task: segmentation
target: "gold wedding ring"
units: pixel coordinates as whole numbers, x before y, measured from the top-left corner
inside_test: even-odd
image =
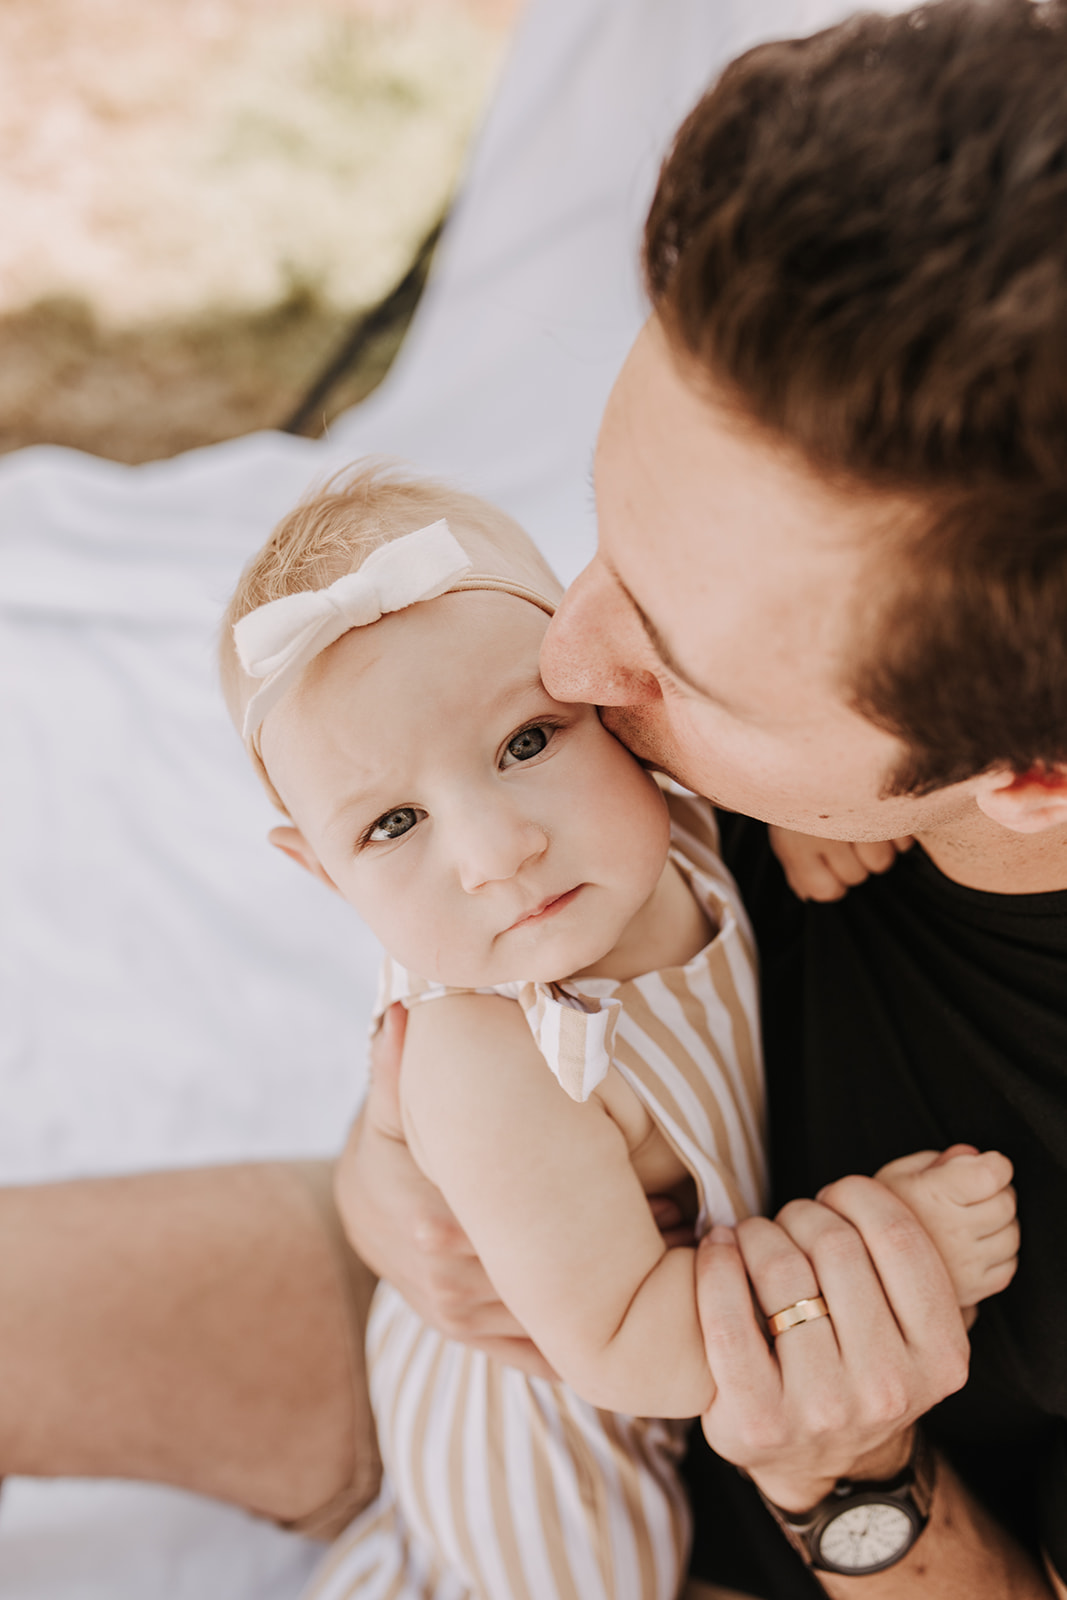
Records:
[[[776,1337],[785,1331],[801,1324],[829,1316],[829,1310],[823,1297],[819,1295],[815,1297],[802,1299],[768,1317],[768,1325],[772,1334]]]

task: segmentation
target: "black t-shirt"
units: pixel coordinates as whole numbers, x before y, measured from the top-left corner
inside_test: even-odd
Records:
[[[835,904],[801,903],[788,889],[761,823],[723,815],[723,852],[752,917],[760,954],[774,1206],[850,1172],[870,1173],[892,1157],[962,1141],[1006,1152],[1015,1166],[1022,1240],[1018,1273],[1008,1291],[984,1303],[972,1336],[972,1373],[965,1389],[931,1414],[929,1429],[974,1489],[1026,1543],[1046,1545],[1060,1573],[1067,1571],[1067,892],[1000,896],[967,889],[948,880],[917,847]],[[747,1485],[694,1441],[689,1464],[697,1527],[694,1571],[774,1600],[818,1594]]]

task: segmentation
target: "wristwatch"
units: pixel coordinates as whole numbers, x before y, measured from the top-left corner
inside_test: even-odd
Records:
[[[909,1462],[894,1478],[882,1481],[840,1479],[828,1495],[809,1511],[797,1513],[787,1511],[760,1495],[792,1545],[813,1569],[837,1574],[859,1576],[879,1572],[899,1562],[913,1547],[928,1523],[934,1492],[936,1457],[918,1429]]]

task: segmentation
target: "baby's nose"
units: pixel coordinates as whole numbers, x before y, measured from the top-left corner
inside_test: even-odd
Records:
[[[480,815],[465,831],[459,854],[459,870],[461,883],[466,893],[474,893],[489,883],[509,880],[516,875],[526,863],[541,855],[547,847],[548,839],[545,830],[535,822],[499,812]]]

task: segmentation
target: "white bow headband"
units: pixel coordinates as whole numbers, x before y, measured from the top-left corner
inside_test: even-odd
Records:
[[[529,587],[492,574],[471,574],[471,560],[450,531],[446,520],[442,520],[378,547],[357,571],[346,574],[326,588],[286,595],[251,611],[232,627],[239,661],[247,675],[262,682],[245,707],[242,737],[255,748],[255,735],[266,716],[315,657],[351,629],[374,624],[384,615],[456,590],[491,590],[515,594],[551,615],[555,605]]]

